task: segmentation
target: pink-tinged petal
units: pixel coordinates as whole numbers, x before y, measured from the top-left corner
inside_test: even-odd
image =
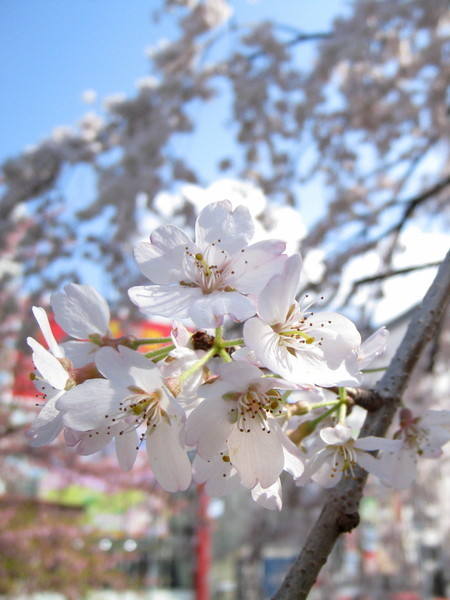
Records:
[[[334,487],[339,482],[343,475],[344,463],[343,459],[340,453],[336,452],[331,452],[326,449],[321,453],[319,452],[313,466],[311,464],[315,471],[312,475],[312,480],[322,487],[327,488]]]
[[[111,442],[113,436],[104,428],[99,429],[86,432],[82,432],[78,445],[76,447],[77,454],[84,456],[91,455],[101,450]]]
[[[240,431],[237,426],[233,428],[228,440],[228,445],[231,462],[238,472],[244,487],[251,489],[258,483],[265,489],[275,483],[283,469],[284,463],[284,454],[276,431],[277,423],[270,419],[271,432],[262,429],[261,424],[257,421],[246,421],[249,430]]]
[[[195,229],[196,243],[202,251],[212,242],[217,243],[220,239],[220,247],[227,252],[234,253],[239,251],[247,246],[254,234],[254,224],[250,213],[246,207],[242,205],[238,206],[233,212],[231,202],[225,200],[209,204],[200,212],[196,222]]]
[[[285,249],[286,244],[278,240],[265,240],[260,242],[253,244],[238,254],[233,262],[233,270],[237,273],[236,282],[236,286],[243,294],[249,294],[258,295],[271,278],[281,272],[289,256],[282,254]]]
[[[125,471],[131,470],[136,459],[139,445],[139,441],[137,433],[135,429],[130,430],[132,431],[127,431],[121,434],[117,432],[115,436],[115,448],[119,466]]]
[[[256,357],[260,360],[263,365],[277,373],[279,368],[283,366],[285,352],[283,347],[279,343],[280,337],[272,328],[272,327],[258,317],[252,317],[244,323],[243,334],[246,346],[255,353]],[[283,367],[290,368],[290,360],[286,357],[288,361]]]
[[[384,484],[399,490],[409,487],[413,482],[416,476],[418,455],[416,450],[405,443],[398,452],[384,452],[379,459],[380,465],[381,473],[377,475],[381,479]]]
[[[337,313],[329,312],[319,312],[308,316],[308,322],[312,324],[308,330],[308,334],[321,340],[321,347],[329,368],[333,369],[337,369],[350,352],[357,350],[361,343],[361,337],[355,325],[347,318]]]
[[[450,410],[431,410],[431,409],[424,412],[419,419],[419,426],[431,430],[435,427],[444,428],[450,432]]]
[[[125,390],[117,390],[111,386],[109,381],[101,379],[93,379],[85,382],[72,388],[67,392],[58,400],[56,405],[57,409],[62,411],[65,425],[79,431],[86,431],[114,423],[114,418],[118,411],[118,407],[120,402],[125,395]]]
[[[275,483],[267,488],[262,488],[258,483],[251,491],[253,500],[265,508],[271,510],[282,510],[282,491],[280,479],[278,479]]]
[[[99,350],[100,346],[91,342],[85,341],[76,341],[72,340],[61,344],[61,345],[66,357],[71,361],[74,367],[81,367],[95,361],[95,353]]]
[[[47,350],[33,338],[29,337],[27,340],[28,345],[33,349],[33,362],[42,377],[53,387],[63,391],[69,378],[69,375],[57,358],[51,352]]]
[[[235,490],[240,485],[240,480],[236,470],[227,459],[224,460],[224,456],[220,455],[209,461],[207,461],[196,455],[193,462],[193,478],[196,483],[205,483],[205,491],[210,496],[218,497],[226,495]]]
[[[183,279],[183,269],[182,271],[183,258],[187,250],[194,253],[197,251],[191,239],[177,226],[168,225],[157,228],[150,237],[151,243],[145,242],[138,243],[135,248],[134,255],[141,272],[153,282],[160,284],[167,284],[176,283]]]
[[[62,350],[56,341],[53,333],[51,329],[47,314],[43,308],[33,306],[32,311],[34,315],[49,348],[51,352],[55,357],[60,358],[64,358],[64,354]]]
[[[375,436],[367,436],[369,437],[360,438],[356,440],[353,448],[366,451],[374,451],[378,450],[395,451],[399,450],[402,444],[401,440],[395,440],[377,437]]]
[[[259,296],[258,313],[263,320],[270,324],[283,323],[286,321],[286,317],[291,307],[295,302],[295,296],[298,288],[302,261],[300,254],[294,254],[285,262],[283,271],[273,277],[264,288]]]
[[[179,286],[153,285],[155,286],[136,286],[129,289],[128,292],[131,301],[145,312],[170,318],[188,318],[191,304],[203,296],[203,291],[199,288],[195,288]]]
[[[284,471],[288,472],[293,478],[295,482],[302,476],[305,470],[305,465],[303,461],[302,456],[299,450],[280,429],[279,434],[280,443],[282,443],[284,456]]]
[[[51,298],[51,303],[55,316],[57,322],[67,334],[78,339],[86,339],[92,334],[96,334],[105,335],[109,330],[110,314],[109,307],[105,299],[91,285],[80,285],[72,283],[64,287],[64,293],[60,292],[54,293]]]
[[[59,410],[56,409],[55,404],[58,399],[64,392],[59,390],[52,398],[48,398],[46,403],[41,410],[38,416],[26,434],[31,438],[30,443],[31,447],[38,447],[46,445],[52,442],[62,430],[63,424],[62,416]]]
[[[371,455],[366,452],[358,452],[356,458],[358,465],[364,469],[369,473],[378,477],[381,481],[385,482],[387,473],[385,467],[380,459],[378,459]]]
[[[370,365],[374,359],[384,352],[389,335],[389,331],[383,326],[375,332],[366,340],[362,343],[358,353],[358,365],[359,369],[364,369]]]
[[[320,432],[320,436],[323,441],[328,445],[340,445],[344,444],[352,438],[351,429],[350,427],[343,425],[339,424],[333,427],[327,427],[323,428]]]
[[[170,492],[182,491],[187,489],[191,480],[191,464],[184,447],[183,436],[183,432],[184,428],[176,420],[172,418],[170,423],[163,418],[156,427],[149,429],[147,434],[146,443],[147,452],[151,468],[154,475],[159,484],[166,490]]]
[[[197,446],[197,454],[206,460],[210,460],[220,453],[226,445],[226,441],[232,430],[235,426],[231,420],[231,408],[233,408],[232,401],[227,401],[220,398],[211,399],[203,401],[190,415],[187,421],[186,430],[186,443],[190,446]]]
[[[229,385],[228,391],[239,392],[246,392],[250,384],[255,382],[263,387],[266,381],[262,379],[263,373],[259,368],[241,361],[235,361],[233,362],[221,364],[217,370],[217,373],[222,380]],[[275,387],[276,382],[271,379],[271,380],[267,382],[267,391],[273,387]],[[208,388],[213,386],[204,386]]]
[[[245,296],[237,292],[226,292],[218,291],[204,296],[196,300],[189,309],[189,316],[198,327],[207,329],[219,327],[223,322],[224,316],[228,316],[235,321],[240,322],[245,320],[255,314],[256,309],[251,300]]]
[[[171,338],[176,347],[187,347],[189,343],[190,345],[192,334],[182,323],[175,321],[172,324]]]
[[[119,346],[117,351],[110,347],[104,347],[99,350],[96,355],[96,366],[103,375],[117,386],[124,388],[131,386],[135,386],[149,393],[162,386],[162,380],[160,372],[157,366],[149,359],[139,352],[124,346]]]
[[[65,427],[64,430],[64,438],[65,442],[68,447],[72,447],[76,446],[85,435],[86,435],[85,432],[80,432],[67,427]]]

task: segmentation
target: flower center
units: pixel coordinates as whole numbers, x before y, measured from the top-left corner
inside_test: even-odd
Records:
[[[180,285],[190,287],[196,287],[201,288],[204,294],[210,294],[215,291],[235,291],[235,288],[229,283],[233,283],[235,274],[232,263],[227,254],[224,250],[219,251],[213,242],[204,253],[200,252],[194,254],[186,247],[186,257],[185,270],[187,277],[187,281],[179,281]],[[217,259],[219,252],[219,261]]]
[[[313,313],[301,314],[298,304],[294,302],[291,306],[286,316],[285,323],[272,325],[272,329],[279,335],[279,344],[285,346],[288,352],[295,355],[304,348],[305,344],[310,346],[314,344],[314,346],[321,346],[323,338],[318,338],[317,335],[310,335],[311,330],[315,325],[309,320]]]
[[[161,390],[157,389],[152,392],[147,392],[136,386],[129,386],[128,389],[132,394],[123,399],[119,405],[119,412],[115,417],[111,419],[112,424],[116,424],[122,421],[125,427],[119,431],[119,436],[138,428],[143,425],[146,427],[146,431],[141,436],[141,441],[144,439],[145,435],[150,433],[160,423],[163,418],[169,421],[169,417],[164,409],[160,406],[160,402],[162,395]]]
[[[356,452],[353,447],[353,444],[348,445],[344,444],[342,445],[336,445],[331,447],[335,449],[333,462],[332,466],[332,470],[331,477],[334,477],[335,474],[340,468],[347,478],[351,475],[354,479],[354,469],[356,465]]]
[[[273,389],[263,393],[254,386],[250,386],[245,393],[234,393],[226,394],[223,398],[235,401],[236,405],[230,411],[231,420],[236,423],[240,431],[250,433],[253,422],[257,422],[264,432],[270,433],[270,427],[267,419],[271,416],[282,414],[283,410],[283,402],[280,393]]]

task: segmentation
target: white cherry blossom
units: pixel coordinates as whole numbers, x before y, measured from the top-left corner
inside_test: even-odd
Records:
[[[222,365],[218,370],[219,379],[211,384],[205,384],[199,389],[199,393],[204,399],[188,418],[186,436],[187,444],[196,446],[198,455],[205,460],[212,460],[226,449],[232,465],[238,473],[244,487],[251,489],[260,484],[262,488],[267,488],[275,483],[283,469],[287,470],[296,478],[300,477],[304,468],[299,451],[286,436],[276,418],[284,413],[284,405],[280,393],[276,388],[284,388],[283,382],[271,377],[265,377],[258,368],[246,363],[235,362]]]
[[[263,365],[287,380],[299,384],[311,384],[326,387],[352,385],[358,385],[362,379],[354,360],[354,352],[360,347],[361,341],[360,335],[355,326],[350,320],[339,314],[331,312],[312,312],[308,307],[302,308],[295,300],[300,275],[301,257],[296,253],[288,259],[282,272],[272,278],[259,295],[258,316],[250,319],[244,324],[244,338],[247,346],[252,350]]]
[[[427,410],[415,418],[409,409],[402,409],[400,415],[400,428],[393,437],[400,442],[398,448],[384,451],[379,458],[385,472],[383,483],[396,489],[403,489],[411,485],[416,478],[418,458],[439,458],[442,454],[441,447],[450,440],[450,410]]]
[[[62,411],[65,425],[79,432],[107,431],[115,440],[120,463],[130,468],[134,461],[140,443],[145,441],[149,461],[156,480],[168,491],[184,490],[188,487],[191,479],[191,466],[184,445],[184,424],[185,416],[183,411],[164,386],[159,369],[148,359],[140,353],[120,345],[117,351],[109,347],[101,348],[96,355],[96,363],[99,370],[107,379],[91,379],[72,389],[59,400],[56,407]]]
[[[67,334],[76,339],[62,344],[67,357],[69,357],[76,367],[80,367],[94,360],[94,355],[101,346],[91,340],[95,337],[99,340],[110,335],[110,311],[106,300],[97,292],[93,286],[70,283],[64,287],[64,292],[55,292],[51,298],[51,305],[57,322]]]
[[[65,357],[64,350],[57,342],[54,336],[45,310],[40,307],[33,307],[33,313],[49,348],[44,348],[38,341],[31,337],[27,337],[27,342],[33,351],[32,359],[38,372],[35,381],[35,386],[46,402],[28,432],[32,446],[41,446],[49,443],[54,440],[63,428],[62,416],[55,406],[57,400],[74,384],[70,370],[72,365]]]
[[[241,481],[237,471],[231,462],[228,452],[224,450],[211,460],[204,460],[198,455],[194,458],[193,465],[193,479],[198,483],[204,483],[206,493],[211,496],[218,497],[227,495],[234,491],[240,486]],[[251,491],[252,499],[262,506],[271,510],[276,509],[281,510],[282,506],[281,489],[281,483],[279,477],[275,483],[267,488],[262,488],[258,482]]]
[[[395,440],[389,440],[373,436],[356,439],[352,436],[351,428],[346,425],[338,424],[333,427],[325,427],[319,432],[323,447],[310,459],[305,472],[305,480],[309,477],[324,488],[334,487],[342,477],[354,477],[354,469],[357,465],[381,478],[384,474],[383,466],[369,451],[377,451],[382,449],[391,450],[398,448],[400,444]]]
[[[242,321],[255,314],[256,297],[272,275],[279,271],[286,258],[283,254],[285,243],[275,240],[267,240],[248,246],[254,232],[254,226],[248,208],[239,205],[233,212],[230,201],[225,200],[210,204],[201,211],[197,219],[195,229],[196,238],[195,243],[178,227],[170,225],[157,228],[150,237],[150,243],[142,242],[136,246],[135,256],[142,273],[152,281],[154,285],[133,287],[129,291],[130,299],[144,311],[172,318],[191,319],[200,328],[214,328],[222,325],[224,316],[229,315],[234,321]]]

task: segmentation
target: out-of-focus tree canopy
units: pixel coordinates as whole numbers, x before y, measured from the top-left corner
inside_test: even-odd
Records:
[[[76,129],[59,129],[33,149],[2,164],[4,190],[0,205],[1,243],[9,261],[1,277],[12,278],[15,264],[25,278],[34,275],[32,290],[37,293],[56,285],[58,277],[84,279],[76,265],[77,259],[101,265],[126,302],[125,289],[136,280],[136,270],[131,266],[130,249],[142,215],[142,202],[150,209],[159,191],[175,191],[184,183],[208,184],[201,164],[192,164],[184,139],[193,139],[203,114],[216,115],[223,128],[223,139],[207,139],[204,152],[217,158],[217,165],[228,177],[241,178],[259,185],[271,200],[288,203],[306,214],[318,214],[301,248],[322,247],[327,257],[322,279],[330,291],[339,287],[340,273],[348,259],[375,247],[381,255],[380,271],[389,271],[397,240],[407,223],[424,215],[439,215],[440,226],[448,226],[449,154],[449,125],[450,15],[446,0],[368,0],[353,2],[348,18],[337,18],[329,31],[302,31],[300,11],[294,11],[290,24],[273,21],[242,23],[227,0],[162,2],[156,18],[177,20],[178,36],[149,52],[149,71],[135,96],[109,99],[102,114],[88,114]],[[84,164],[96,185],[94,196],[69,203],[61,183],[68,171]],[[306,44],[315,46],[315,58],[306,65],[301,53]],[[54,269],[54,262],[69,259],[67,269]],[[321,197],[309,186],[313,181],[321,184]],[[189,221],[187,205],[180,209]],[[221,148],[234,149],[222,154]]]

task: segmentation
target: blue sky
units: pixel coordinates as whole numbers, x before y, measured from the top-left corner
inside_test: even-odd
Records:
[[[100,99],[118,92],[133,94],[136,80],[148,74],[148,61],[145,54],[145,48],[156,43],[160,37],[173,37],[174,29],[168,19],[157,25],[152,22],[151,13],[161,4],[156,0],[0,0],[0,79],[2,86],[0,97],[0,161],[17,154],[27,146],[34,144],[49,135],[54,127],[61,125],[74,125],[89,108],[82,102],[82,93],[87,89],[97,90]],[[344,10],[347,4],[346,0],[234,0],[233,5],[240,21],[248,22],[266,17],[275,18],[278,22],[293,25],[305,31],[326,30],[333,15]]]

